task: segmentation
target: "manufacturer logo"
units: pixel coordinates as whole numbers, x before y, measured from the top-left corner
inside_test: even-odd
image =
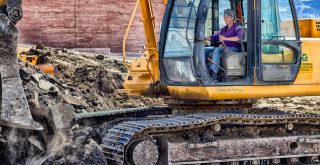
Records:
[[[303,53],[303,54],[301,58],[303,62],[304,60],[304,62],[308,61],[308,57],[306,53]]]

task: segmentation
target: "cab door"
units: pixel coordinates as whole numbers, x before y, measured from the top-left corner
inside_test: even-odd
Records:
[[[257,9],[256,14],[257,22],[256,27],[257,33],[256,57],[258,57],[256,60],[257,84],[292,84],[297,76],[301,61],[301,45],[297,18],[294,5],[292,0],[257,0]]]
[[[159,50],[160,58],[161,80],[165,85],[200,85],[198,79],[195,75],[195,71],[193,63],[194,43],[195,28],[196,16],[196,11],[200,0],[195,0],[191,1],[187,0],[169,0],[163,19],[163,23],[161,29],[160,41]]]

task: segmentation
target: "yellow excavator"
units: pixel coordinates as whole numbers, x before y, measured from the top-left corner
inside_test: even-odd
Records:
[[[130,64],[126,62],[125,45],[125,36],[123,62],[129,69],[124,85],[126,91],[131,94],[164,98],[168,106],[126,109],[115,111],[81,114],[76,116],[77,123],[81,125],[93,124],[97,126],[102,123],[105,133],[100,142],[100,146],[104,153],[109,164],[144,165],[178,165],[195,164],[208,165],[229,164],[233,165],[244,164],[256,165],[275,164],[318,164],[320,153],[320,115],[297,111],[293,112],[280,111],[274,108],[252,108],[255,99],[267,97],[310,96],[320,96],[320,58],[318,57],[320,41],[320,20],[298,20],[293,0],[163,0],[166,7],[162,22],[159,45],[156,43],[154,17],[151,0],[137,0],[134,11],[140,6],[146,38],[145,51],[140,58],[133,60]],[[42,126],[33,120],[19,74],[16,54],[18,30],[15,25],[22,17],[21,0],[0,0],[0,43],[1,107],[0,120],[2,126],[36,130],[43,130]],[[244,33],[241,39],[242,52],[225,52],[222,58],[222,64],[218,82],[213,82],[210,78],[204,53],[205,47],[217,44],[204,45],[204,37],[217,33],[223,24],[223,11],[228,8],[236,11],[238,23],[242,26]],[[127,37],[134,18],[133,14],[126,33]]]
[[[257,98],[304,96],[320,96],[320,60],[319,56],[320,48],[320,21],[312,19],[298,20],[293,0],[175,0],[163,1],[166,6],[162,22],[159,44],[156,43],[154,17],[151,0],[137,0],[134,13],[140,4],[146,39],[145,50],[142,56],[128,63],[126,61],[125,42],[134,18],[133,14],[124,39],[123,63],[130,68],[124,83],[125,90],[130,94],[165,98],[168,107],[150,109],[144,112],[150,114],[143,117],[128,118],[111,126],[103,140],[101,145],[107,157],[111,164],[150,165],[175,164],[201,164],[205,165],[230,164],[234,165],[243,164],[296,164],[319,163],[320,149],[320,115],[301,112],[284,112],[271,107],[265,108],[257,108],[251,107]],[[242,27],[244,33],[241,39],[242,52],[224,52],[222,59],[222,64],[218,82],[213,82],[210,77],[204,52],[205,46],[205,36],[216,34],[223,25],[223,10],[229,8],[237,12],[237,21]],[[154,111],[152,116],[149,111]],[[216,44],[212,42],[209,46]]]

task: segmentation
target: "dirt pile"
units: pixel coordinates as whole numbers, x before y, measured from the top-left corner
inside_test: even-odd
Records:
[[[102,55],[85,55],[61,49],[46,48],[42,46],[35,47],[41,49],[31,49],[25,54],[36,54],[46,59],[47,63],[55,64],[58,70],[56,76],[52,77],[39,73],[31,72],[31,76],[35,77],[36,83],[43,93],[47,91],[52,93],[53,92],[59,93],[64,101],[72,105],[75,109],[75,113],[86,112],[86,111],[91,112],[111,109],[124,108],[141,107],[146,106],[163,104],[162,99],[152,99],[139,96],[129,96],[121,90],[125,75],[127,70],[121,61],[109,58]]]

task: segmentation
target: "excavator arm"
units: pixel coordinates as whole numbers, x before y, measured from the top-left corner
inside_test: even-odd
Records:
[[[131,19],[126,32],[123,42],[123,64],[129,68],[127,76],[124,83],[124,87],[129,94],[138,95],[152,96],[156,96],[162,93],[166,93],[166,88],[162,85],[160,81],[159,58],[159,54],[156,40],[155,31],[155,18],[153,13],[152,4],[152,0],[137,0],[136,3],[135,8],[132,14]],[[146,40],[144,48],[144,52],[141,57],[136,59],[129,65],[126,61],[126,49],[125,47],[126,43],[126,39],[128,35],[137,9],[140,5],[142,20],[144,25],[144,29]],[[167,0],[163,0],[163,4],[165,5],[167,4]]]
[[[19,32],[15,25],[22,17],[21,0],[9,0],[5,1],[1,0],[0,3],[1,8],[0,19],[0,66],[1,88],[1,105],[0,122],[4,125],[12,127],[31,129],[36,130],[40,130],[44,128],[33,120],[22,84],[22,80],[20,79],[19,68],[16,54],[17,52],[17,44],[18,36]]]

